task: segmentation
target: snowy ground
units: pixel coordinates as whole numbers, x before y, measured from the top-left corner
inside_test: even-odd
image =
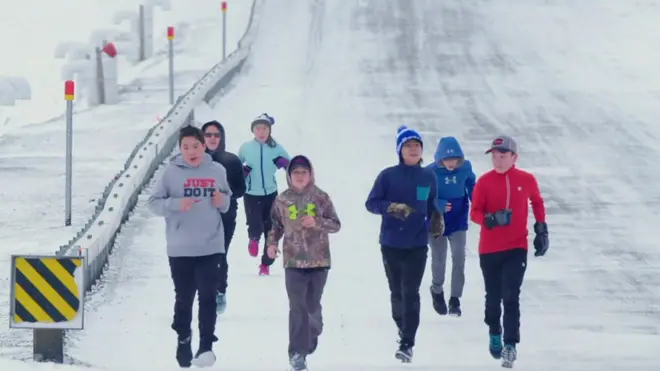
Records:
[[[0,176],[2,183],[0,190],[0,241],[2,241],[0,262],[5,268],[0,273],[0,353],[25,354],[28,331],[7,331],[7,318],[10,274],[8,261],[10,254],[29,253],[52,253],[61,245],[67,243],[93,213],[97,198],[114,175],[123,169],[124,162],[134,147],[157,121],[157,115],[165,115],[169,108],[167,86],[167,62],[157,63],[140,77],[147,82],[142,91],[125,93],[119,105],[97,107],[74,115],[73,227],[64,227],[64,184],[65,122],[61,119],[25,126],[0,137]],[[182,94],[211,67],[221,59],[221,17],[211,12],[218,4],[210,0],[194,0],[180,15],[191,22],[187,40],[178,45],[176,52],[176,94]],[[248,21],[252,2],[245,0],[233,4],[228,31],[229,52],[233,51],[244,31]]]
[[[139,4],[147,1],[135,0],[51,0],[45,3],[40,0],[22,0],[3,7],[0,13],[0,43],[3,47],[3,56],[12,56],[0,59],[0,70],[2,75],[27,77],[31,85],[33,94],[31,101],[19,101],[15,107],[0,107],[0,136],[5,132],[30,123],[41,122],[63,113],[64,107],[62,92],[63,86],[60,72],[65,60],[53,58],[56,45],[62,41],[87,42],[92,30],[111,28],[129,31],[128,21],[116,26],[111,22],[116,11],[129,11],[137,13]],[[154,14],[154,57],[138,65],[132,65],[122,56],[128,51],[119,48],[119,83],[124,84],[131,82],[134,77],[151,77],[157,80],[167,68],[165,50],[167,43],[165,35],[167,26],[177,26],[175,43],[180,43],[187,38],[186,30],[189,25],[195,28],[220,19],[221,13],[219,1],[202,1],[170,0],[172,7],[168,12],[156,7]],[[229,0],[228,23],[228,40],[232,49],[242,30],[244,10],[251,0]],[[220,28],[214,29],[208,37],[217,36],[213,41],[217,48],[209,48],[206,52],[207,58],[221,58]],[[202,68],[207,68],[204,58],[195,57],[196,63],[202,63]],[[40,109],[34,110],[36,104]]]
[[[477,227],[470,234],[463,318],[440,318],[432,312],[428,291],[430,272],[424,277],[422,321],[413,365],[399,366],[393,357],[396,331],[389,316],[388,294],[377,244],[379,219],[365,212],[363,202],[379,169],[395,162],[394,136],[397,125],[406,123],[425,131],[427,160],[441,135],[457,135],[479,174],[488,169],[488,158],[482,154],[491,139],[504,131],[516,137],[523,148],[520,166],[536,172],[547,202],[552,248],[543,260],[531,257],[522,299],[523,323],[517,370],[656,370],[660,361],[660,249],[652,231],[659,223],[657,188],[660,178],[652,164],[660,160],[656,68],[660,55],[654,30],[660,10],[649,2],[601,1],[597,2],[541,1],[465,1],[379,0],[329,1],[269,0],[265,9],[259,35],[247,72],[215,111],[228,127],[229,148],[235,149],[249,137],[249,120],[265,111],[276,117],[274,135],[293,153],[307,153],[316,165],[318,184],[333,196],[344,229],[332,239],[334,263],[324,299],[325,329],[318,352],[309,361],[311,370],[482,370],[500,368],[487,353],[486,327],[482,324],[483,290],[475,250]],[[174,369],[175,335],[169,328],[173,295],[164,250],[164,222],[145,211],[144,197],[121,235],[103,290],[91,300],[85,331],[73,334],[69,354],[79,362],[106,369]],[[235,370],[269,370],[286,368],[287,305],[279,260],[271,278],[256,277],[257,261],[245,253],[246,235],[242,214],[230,257],[229,308],[219,321],[218,367]]]

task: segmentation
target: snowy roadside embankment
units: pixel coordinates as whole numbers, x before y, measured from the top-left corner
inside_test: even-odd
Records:
[[[221,40],[220,21],[215,21],[206,15],[190,29],[190,41],[179,45],[177,55],[176,90],[184,95],[173,108],[163,102],[157,94],[167,97],[167,89],[132,92],[130,101],[124,101],[117,105],[100,106],[84,112],[77,113],[74,118],[74,162],[73,227],[63,227],[64,215],[64,121],[60,120],[30,126],[0,138],[0,175],[7,181],[0,191],[0,203],[4,205],[0,213],[0,238],[3,242],[1,263],[6,262],[11,254],[52,254],[56,249],[63,252],[71,251],[70,246],[105,246],[96,237],[113,235],[119,225],[105,220],[102,227],[103,231],[88,239],[87,229],[99,230],[99,215],[109,211],[110,203],[105,201],[111,194],[113,210],[125,216],[130,209],[131,196],[124,195],[132,181],[141,182],[135,177],[142,175],[149,177],[148,160],[160,163],[156,156],[165,157],[168,151],[163,149],[172,143],[167,140],[189,116],[196,104],[216,95],[240,69],[247,53],[246,28],[251,22],[253,4],[252,0],[232,7],[234,23],[229,23],[228,36],[229,53],[240,42],[240,51],[236,51],[223,63],[218,63],[222,51],[213,49]],[[27,347],[30,346],[30,332],[7,330],[9,304],[9,268],[0,275],[0,328],[0,355],[23,359]],[[166,74],[162,80],[154,68],[150,76],[162,86],[167,86]],[[211,6],[211,1],[200,0],[205,5]],[[156,115],[164,117],[159,123]],[[57,249],[62,243],[68,246]],[[120,190],[117,180],[123,184]],[[139,175],[134,171],[140,168]]]
[[[239,48],[229,55],[225,61],[216,65],[181,98],[159,124],[155,126],[133,152],[126,164],[125,170],[111,181],[99,202],[98,211],[68,245],[60,247],[58,254],[82,256],[86,258],[86,280],[89,288],[101,274],[116,234],[137,201],[137,196],[159,166],[174,150],[179,128],[193,119],[195,107],[211,100],[240,70],[249,53],[250,42],[255,26],[259,0],[255,0],[250,21],[245,34],[239,43]]]

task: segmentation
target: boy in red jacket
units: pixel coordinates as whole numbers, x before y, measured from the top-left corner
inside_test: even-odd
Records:
[[[535,176],[514,166],[518,156],[518,146],[514,139],[508,136],[500,136],[493,141],[490,148],[486,153],[491,155],[494,169],[481,176],[475,185],[470,216],[471,220],[481,226],[479,246],[480,265],[484,279],[486,295],[485,308],[485,323],[489,326],[490,342],[489,349],[492,356],[497,359],[502,358],[502,366],[510,369],[517,357],[516,344],[520,342],[520,320],[519,297],[527,263],[527,236],[528,202],[531,201],[534,216],[536,220],[534,227],[536,235],[534,240],[535,256],[543,256],[549,247],[548,231],[545,216],[544,204]],[[502,316],[502,304],[504,308],[503,321],[504,337],[502,346],[502,326],[499,321]]]

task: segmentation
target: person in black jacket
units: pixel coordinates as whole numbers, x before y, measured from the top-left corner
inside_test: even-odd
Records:
[[[230,244],[235,230],[238,204],[237,200],[243,196],[246,190],[246,187],[242,164],[238,157],[234,154],[226,151],[226,136],[224,127],[216,120],[205,123],[202,127],[204,135],[206,150],[212,157],[213,161],[220,163],[226,170],[227,178],[232,194],[229,210],[221,215],[224,227],[225,254],[223,254],[221,261],[221,280],[216,298],[217,310],[218,314],[223,313],[226,308],[226,292],[228,276],[228,265],[227,256]]]

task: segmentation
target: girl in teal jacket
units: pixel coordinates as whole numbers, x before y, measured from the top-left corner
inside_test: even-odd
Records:
[[[275,174],[278,169],[286,169],[289,163],[290,157],[286,150],[271,137],[272,126],[275,122],[274,118],[265,113],[254,119],[251,125],[251,130],[256,137],[241,146],[237,154],[243,164],[246,186],[246,192],[243,198],[248,228],[249,243],[248,249],[251,256],[256,257],[259,251],[259,242],[263,234],[265,240],[271,227],[270,213],[271,207],[278,193],[278,187]],[[259,270],[259,275],[269,275],[269,266],[275,261],[268,257],[265,246]]]

